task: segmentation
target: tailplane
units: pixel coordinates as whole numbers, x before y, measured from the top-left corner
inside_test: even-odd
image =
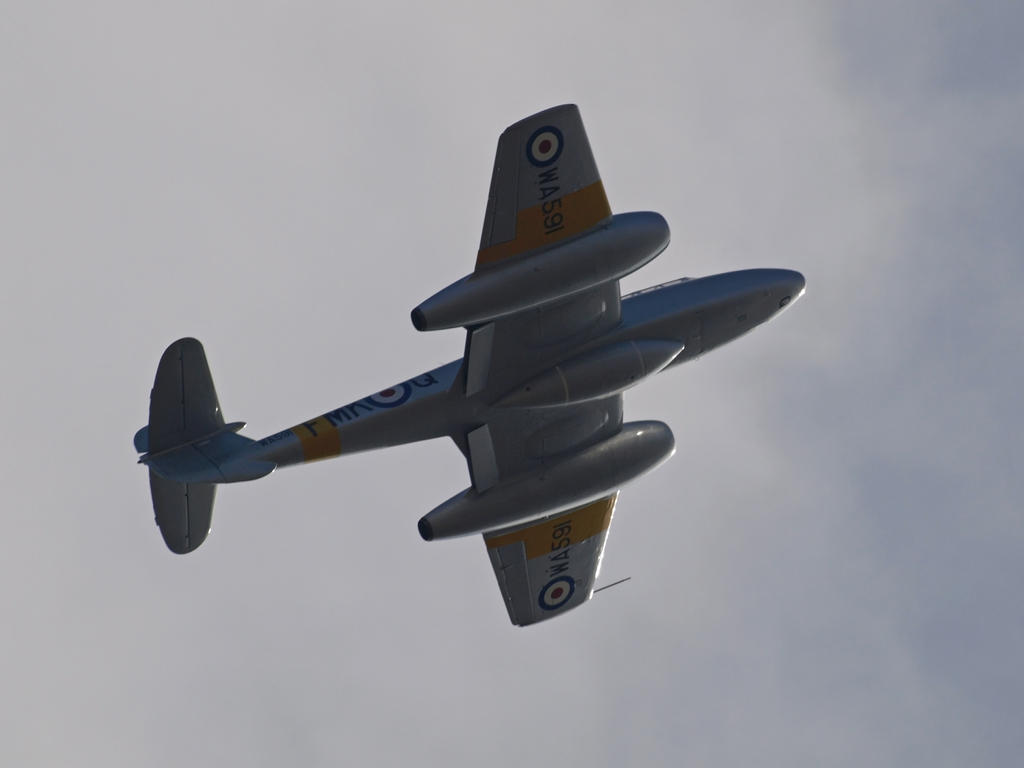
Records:
[[[183,483],[165,479],[150,468],[150,485],[156,521],[167,547],[176,554],[186,554],[198,548],[205,540],[211,528],[213,507],[216,485],[208,483]]]
[[[250,480],[269,474],[277,466],[271,462],[246,459],[246,449],[255,442],[237,434],[245,422],[225,423],[202,344],[194,338],[183,338],[171,344],[161,357],[150,398],[149,424],[135,434],[135,447],[142,455],[139,461],[149,467],[151,492],[157,524],[169,549],[180,554],[191,552],[203,543],[210,529],[216,483]]]

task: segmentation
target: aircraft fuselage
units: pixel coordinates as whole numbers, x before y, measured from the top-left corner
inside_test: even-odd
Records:
[[[224,420],[203,345],[190,336],[173,341],[162,353],[150,394],[149,423],[137,431],[132,442],[147,468],[156,521],[168,549],[181,555],[196,550],[210,532],[215,485],[262,478],[280,467],[440,437],[450,437],[466,459],[471,484],[424,514],[416,526],[426,541],[481,534],[512,624],[523,626],[557,616],[587,601],[593,595],[619,490],[667,460],[676,448],[670,425],[654,420],[624,421],[624,392],[664,370],[716,349],[778,314],[804,293],[804,276],[786,269],[754,269],[670,282],[621,297],[619,281],[652,261],[670,245],[670,227],[662,215],[653,211],[612,212],[577,106],[564,103],[508,125],[499,138],[474,269],[414,306],[409,317],[417,331],[466,329],[463,357],[256,441],[239,433],[245,422]]]
[[[280,467],[448,435],[465,451],[465,436],[479,425],[487,423],[495,410],[516,406],[497,404],[507,393],[490,391],[486,387],[467,395],[467,366],[464,357],[257,441],[244,456],[245,461],[269,461]],[[600,393],[603,379],[600,358],[602,349],[618,349],[631,342],[675,342],[683,347],[665,367],[672,367],[700,356],[740,336],[779,313],[803,292],[805,278],[798,272],[781,269],[749,269],[693,279],[684,278],[633,293],[622,299],[620,323],[609,331],[574,348],[566,359],[592,361],[583,374],[593,390]],[[524,372],[524,381],[542,372]]]

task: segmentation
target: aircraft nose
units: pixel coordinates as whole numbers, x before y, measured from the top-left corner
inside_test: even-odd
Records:
[[[804,276],[799,272],[792,270],[779,270],[778,284],[780,291],[779,309],[783,308],[802,296],[805,291],[806,282]]]

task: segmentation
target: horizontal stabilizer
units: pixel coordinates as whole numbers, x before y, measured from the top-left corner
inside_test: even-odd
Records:
[[[168,547],[175,553],[184,554],[202,545],[210,528],[216,483],[244,481],[266,476],[276,468],[275,463],[250,457],[253,440],[236,434],[245,422],[225,424],[203,347],[195,338],[183,338],[171,344],[161,357],[150,398],[150,423],[135,434],[134,445],[143,455],[138,460],[149,467],[152,498],[157,524]]]
[[[149,453],[157,453],[214,434],[225,426],[202,343],[193,338],[183,338],[171,344],[165,351],[159,363],[151,395],[147,440]]]
[[[181,483],[165,479],[150,470],[150,484],[156,521],[166,544],[171,551],[178,554],[186,554],[198,548],[206,538],[210,530],[216,485],[204,483]]]

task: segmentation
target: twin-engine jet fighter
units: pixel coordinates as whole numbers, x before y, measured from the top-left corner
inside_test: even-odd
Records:
[[[189,337],[170,344],[159,364],[150,401],[149,424],[135,435],[135,445],[148,469],[156,520],[168,548],[181,554],[200,547],[209,532],[216,485],[260,478],[280,467],[438,437],[450,437],[467,459],[471,485],[422,517],[417,525],[424,541],[481,533],[512,623],[523,626],[559,615],[591,598],[620,487],[664,462],[675,450],[670,427],[658,421],[623,422],[623,391],[653,375],[725,344],[778,314],[803,294],[805,281],[799,272],[781,269],[755,269],[675,281],[620,297],[619,280],[658,256],[669,244],[669,228],[661,214],[647,212],[612,214],[577,107],[564,104],[509,126],[499,139],[475,271],[427,299],[412,311],[412,323],[421,331],[466,327],[464,357],[257,441],[239,435],[242,422],[224,423],[202,344]]]

